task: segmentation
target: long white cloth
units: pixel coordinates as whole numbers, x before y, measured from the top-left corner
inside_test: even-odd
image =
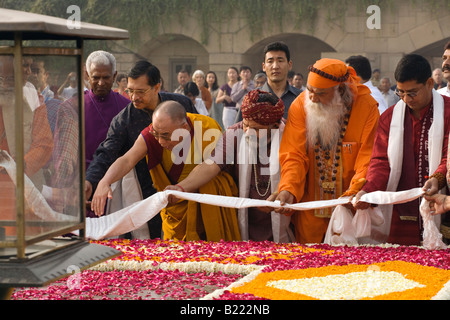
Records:
[[[98,218],[87,218],[86,223],[86,236],[91,239],[98,240],[123,234],[138,228],[159,213],[168,203],[168,196],[172,194],[181,199],[218,206],[235,208],[239,209],[253,207],[266,207],[281,208],[279,201],[271,201],[234,197],[220,196],[207,194],[189,193],[171,190],[167,190],[155,194],[148,198],[109,215]],[[366,194],[362,197],[362,201],[380,205],[387,204],[394,204],[403,203],[414,200],[423,195],[423,190],[419,188],[409,190],[400,192],[375,192]],[[342,205],[350,203],[350,197],[338,198],[340,199],[307,202],[294,204],[287,204],[283,207],[301,211],[306,210],[335,207],[342,208]],[[371,220],[375,223],[380,223],[383,218],[379,216],[374,216]],[[430,241],[424,241],[424,246],[430,243],[438,243],[440,242],[432,238]],[[349,233],[354,239],[357,228],[355,228]],[[440,245],[431,247],[429,249],[445,248],[445,246]],[[442,236],[435,228],[436,232],[432,236]],[[429,236],[424,234],[424,238],[429,239]],[[353,243],[350,240],[346,243]]]
[[[206,194],[188,193],[171,190],[166,190],[153,195],[128,207],[105,216],[98,218],[86,218],[86,236],[91,239],[98,240],[116,236],[129,232],[141,226],[160,212],[168,203],[168,196],[172,194],[181,199],[218,206],[241,209],[241,208],[258,207],[268,207],[281,208],[279,201],[274,202],[270,201],[245,198],[222,196]],[[348,198],[341,198],[333,200],[309,202],[287,205],[285,207],[297,210],[309,210],[313,208],[325,208],[332,207],[350,202]]]

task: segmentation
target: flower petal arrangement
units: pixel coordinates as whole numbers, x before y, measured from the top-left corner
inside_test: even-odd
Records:
[[[115,239],[95,242],[121,250],[123,254],[82,272],[60,280],[44,288],[17,288],[12,296],[12,300],[166,300],[337,300],[450,300],[450,249],[440,250],[427,250],[420,247],[391,245],[369,246],[332,246],[323,244],[305,245],[294,243],[283,244],[266,241],[260,242],[250,241],[226,242],[143,240]]]

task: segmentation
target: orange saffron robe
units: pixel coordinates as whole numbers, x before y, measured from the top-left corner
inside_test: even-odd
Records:
[[[319,176],[313,147],[309,147],[307,142],[306,115],[304,104],[306,92],[303,92],[291,105],[288,118],[280,147],[279,156],[281,168],[281,178],[278,191],[286,190],[293,194],[297,202],[304,202],[333,199],[330,195],[321,195],[319,184]],[[368,88],[362,85],[358,84],[347,129],[342,144],[341,156],[336,183],[336,197],[355,195],[365,183],[365,179],[371,156],[374,139],[379,117],[377,102],[373,99]],[[296,239],[299,243],[321,243],[328,226],[329,218],[333,209],[326,210],[312,210],[295,212],[292,217],[292,221],[295,225]]]
[[[222,240],[231,241],[241,239],[237,220],[237,211],[233,208],[220,207],[184,200],[162,209],[161,214],[164,239],[174,239],[186,241],[199,240],[218,241]],[[178,165],[174,164],[171,151],[162,148],[149,132],[149,128],[144,129],[141,133],[146,141],[148,149],[147,161],[153,183],[157,191],[163,191],[166,186],[176,184],[185,179],[194,168],[210,155],[220,137],[222,130],[215,120],[207,116],[196,114],[187,113],[189,123],[191,127],[191,142],[189,152],[184,162]],[[198,189],[199,193],[227,196],[238,196],[238,190],[233,178],[227,173],[221,172],[217,177]],[[220,133],[212,140],[210,134]]]

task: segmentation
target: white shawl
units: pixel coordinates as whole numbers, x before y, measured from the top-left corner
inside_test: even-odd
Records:
[[[380,205],[377,207],[359,211],[353,217],[350,211],[341,205],[336,207],[331,217],[325,238],[325,243],[332,244],[361,244],[365,243],[378,244],[386,241],[390,233],[393,205],[411,201],[420,197],[425,193],[421,187],[396,193],[402,170],[404,131],[404,120],[407,106],[401,99],[394,108],[390,126],[387,154],[390,168],[390,174],[386,192],[379,191],[363,195],[361,201]],[[444,105],[442,96],[433,89],[433,122],[430,128],[428,141],[429,145],[428,153],[429,159],[429,175],[435,172],[441,161],[444,136]],[[428,202],[423,198],[420,207],[420,213],[424,221],[423,244],[427,249],[435,249],[446,248],[439,230],[441,215],[431,216]],[[395,199],[399,194],[404,194],[404,198]]]
[[[143,196],[137,175],[134,167],[132,170],[121,179],[111,185],[111,187],[113,194],[112,199],[108,200],[105,214],[108,215],[118,211],[124,208],[126,208],[135,203],[143,200]],[[134,229],[130,231],[133,239],[149,239],[150,237],[149,229],[146,223],[138,228]]]
[[[396,191],[400,178],[402,170],[404,132],[403,124],[407,106],[401,99],[394,108],[389,134],[388,149],[387,153],[390,167],[390,174],[386,191]],[[433,121],[428,134],[429,177],[433,174],[440,164],[442,157],[442,149],[444,137],[444,102],[442,96],[433,89]],[[385,219],[385,223],[378,227],[373,228],[387,237],[390,231],[393,205],[381,205],[381,209]],[[438,229],[440,225],[441,216],[437,215],[434,219]]]
[[[249,194],[252,164],[257,162],[255,153],[248,146],[245,140],[245,135],[244,133],[239,141],[238,151],[239,181],[239,198],[248,198]],[[279,129],[274,131],[272,138],[271,148],[269,161],[270,161],[269,167],[270,173],[271,191],[272,193],[278,191],[278,185],[280,180],[279,147],[285,124],[281,122]],[[289,227],[290,221],[290,217],[272,211],[271,216],[273,239],[274,242],[291,242],[295,240],[294,236]],[[248,225],[248,208],[240,208],[238,211],[238,222],[242,240],[249,240]]]

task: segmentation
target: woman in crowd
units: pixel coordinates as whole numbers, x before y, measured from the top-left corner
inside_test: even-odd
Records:
[[[204,72],[201,70],[197,70],[193,73],[192,78],[192,82],[194,82],[197,86],[200,94],[197,96],[203,100],[207,110],[209,111],[211,109],[212,103],[213,102],[211,94],[206,86],[206,78]]]
[[[202,99],[198,97],[200,93],[200,92],[196,83],[192,82],[188,82],[184,87],[184,95],[191,99],[198,113],[204,115],[208,115],[208,111]]]
[[[216,73],[212,71],[209,71],[206,75],[206,83],[213,100],[212,106],[209,112],[210,117],[211,117],[216,120],[221,127],[224,128],[222,121],[223,108],[223,104],[219,103],[217,103],[217,96],[219,92],[219,87]]]
[[[222,110],[223,113],[226,113],[226,108],[236,108],[236,103],[232,101],[230,96],[233,85],[239,81],[238,76],[239,73],[236,67],[230,67],[227,72],[227,74],[228,82],[220,87],[216,100],[216,103],[221,104],[222,102],[224,107]],[[223,124],[223,119],[222,122]]]

